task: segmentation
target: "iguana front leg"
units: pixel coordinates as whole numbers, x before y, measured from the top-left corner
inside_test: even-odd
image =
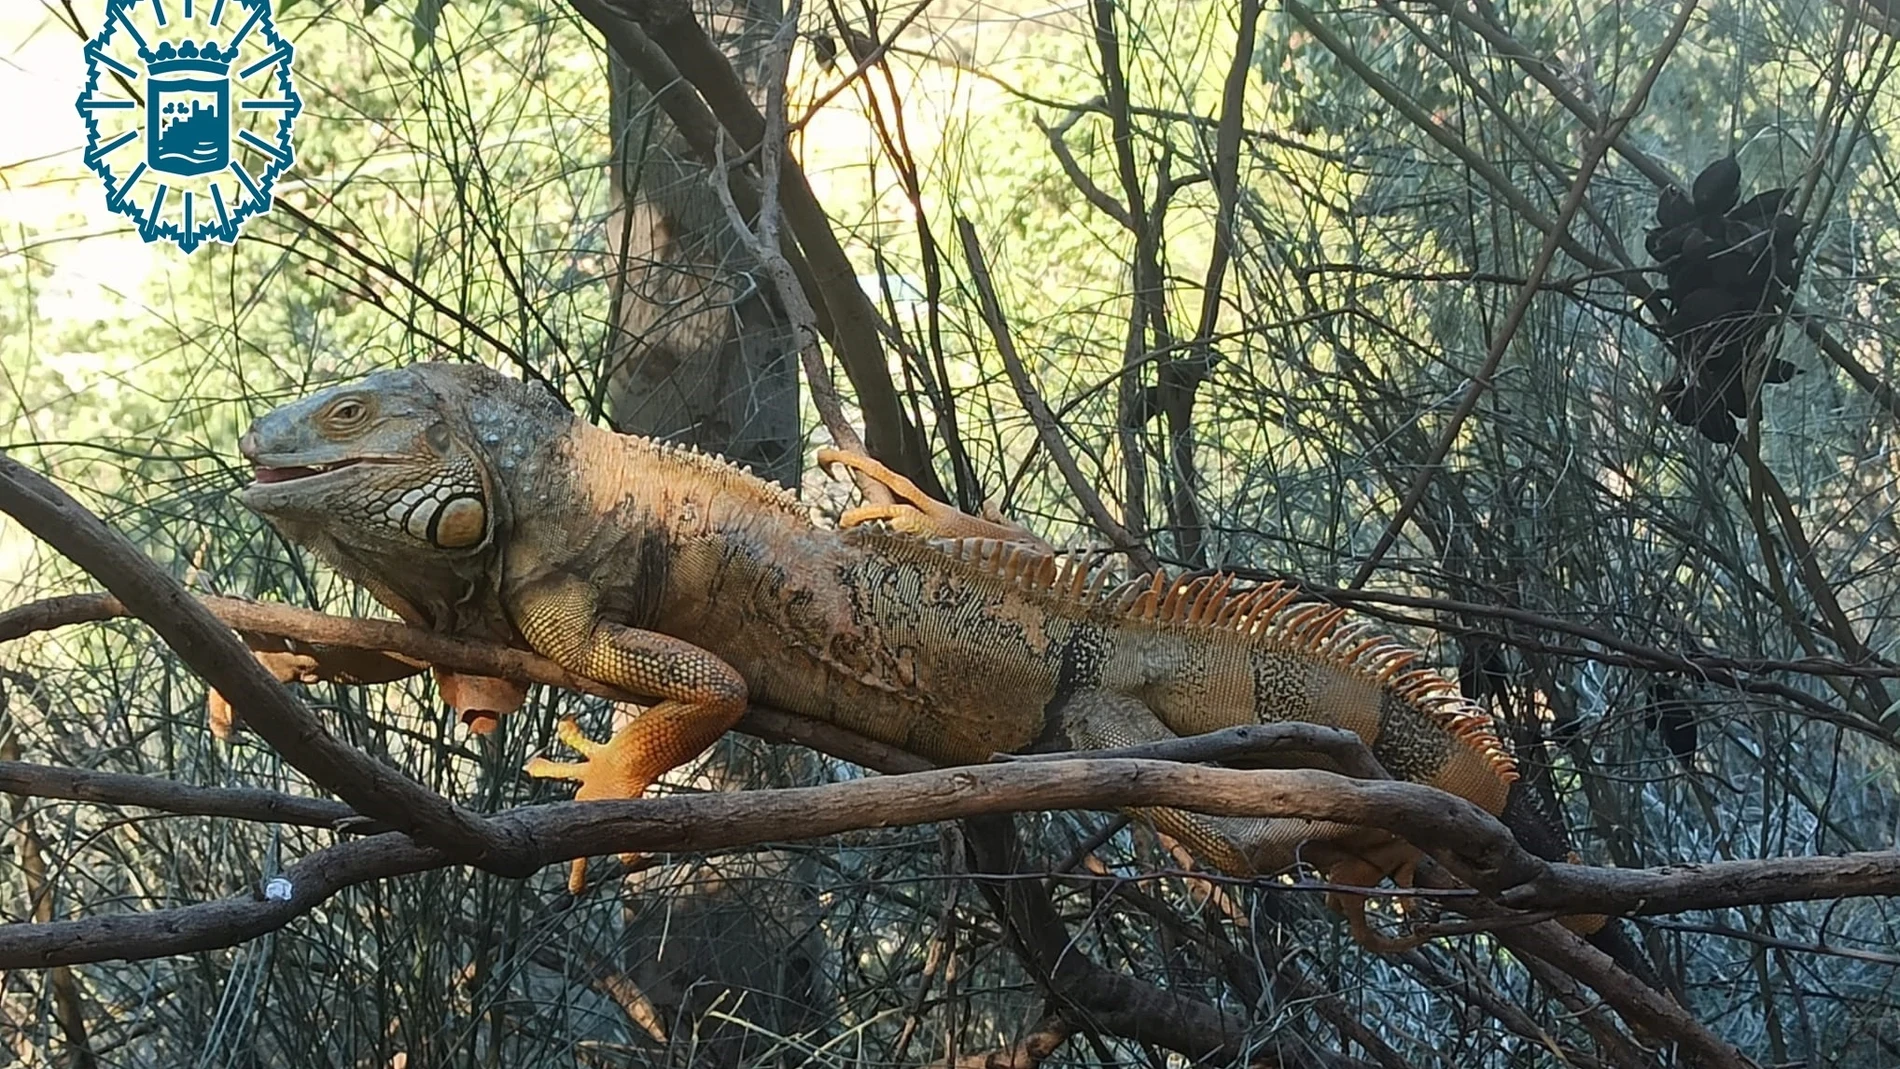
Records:
[[[571,671],[661,701],[620,730],[605,744],[592,743],[569,719],[560,724],[559,738],[584,756],[580,762],[558,762],[537,756],[525,769],[532,776],[577,781],[576,800],[636,798],[658,777],[697,756],[739,721],[748,703],[746,682],[733,667],[706,650],[665,634],[623,626],[600,618],[595,590],[582,580],[565,578],[533,586],[517,597],[513,610],[516,625],[533,648]],[[570,874],[570,890],[578,892],[584,876],[584,860],[576,860]]]
[[[1032,545],[1046,553],[1055,554],[1054,548],[1035,534],[1006,517],[986,501],[984,516],[973,516],[928,496],[912,481],[869,456],[827,448],[817,451],[817,462],[828,469],[833,464],[848,467],[883,485],[900,500],[887,505],[861,505],[848,510],[839,518],[840,527],[847,528],[881,520],[897,531],[922,537],[980,538]]]

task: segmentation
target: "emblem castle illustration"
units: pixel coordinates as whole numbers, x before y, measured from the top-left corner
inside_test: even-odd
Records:
[[[212,41],[202,47],[187,39],[175,49],[170,42],[161,43],[153,52],[140,51],[147,64],[149,94],[147,101],[147,163],[153,170],[188,177],[224,169],[230,160],[229,61],[235,53],[226,54]]]
[[[76,106],[87,128],[86,162],[104,181],[108,208],[132,220],[146,242],[170,241],[188,253],[206,241],[234,242],[242,223],[270,208],[275,181],[294,160],[290,130],[302,106],[291,79],[292,48],[271,22],[269,0],[108,0],[106,19],[85,48],[89,78]]]

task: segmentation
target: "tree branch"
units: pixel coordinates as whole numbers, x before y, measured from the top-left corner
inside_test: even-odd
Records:
[[[1535,873],[1500,898],[1516,909],[1559,913],[1654,914],[1740,905],[1900,893],[1900,853],[1886,852],[1833,857],[1745,860],[1644,870],[1544,863],[1528,857],[1496,822],[1467,803],[1418,784],[1356,780],[1310,771],[1351,790],[1401,792],[1334,799],[1326,812],[1283,813],[1387,828],[1424,847],[1485,843],[1489,865],[1500,871]],[[205,597],[204,605],[247,629],[336,645],[378,647],[458,671],[566,687],[617,701],[635,697],[565,672],[543,658],[521,651],[450,639],[394,622],[344,618],[283,606]],[[1195,738],[1089,756],[1086,766],[1110,756],[1135,755],[1184,761],[1226,760],[1285,747],[1331,753],[1341,761],[1354,762],[1356,741],[1346,733],[1311,725],[1249,725]],[[914,755],[826,723],[755,705],[740,728],[770,741],[801,744],[881,772],[914,772],[930,766]],[[72,773],[63,798],[106,789],[155,792],[96,799],[182,811],[246,815],[203,807],[238,805],[241,793],[169,794],[138,778]],[[42,626],[107,617],[124,611],[104,594],[59,597],[0,613],[0,641],[23,634],[29,621]],[[260,794],[247,802],[256,818],[323,825],[344,812],[320,802],[299,800],[296,815],[271,816],[270,806],[288,804]],[[1227,786],[1207,786],[1205,795],[1172,804],[1199,811],[1228,812],[1236,803]],[[1401,814],[1376,812],[1382,806],[1437,806],[1454,801],[1464,816],[1437,815],[1410,822]],[[1009,761],[1008,767],[1070,763],[1074,755],[1041,755]],[[1075,807],[1111,807],[1126,804],[1105,796]],[[1373,776],[1377,764],[1345,764],[1356,775]],[[1239,770],[1199,769],[1202,774],[1245,777]]]
[[[523,844],[513,841],[506,832],[329,735],[307,709],[279,684],[207,609],[138,550],[47,479],[0,454],[0,509],[90,573],[151,627],[198,674],[221,692],[286,760],[364,815],[385,821],[459,859],[501,872],[525,875]]]
[[[1833,857],[1797,857],[1739,860],[1638,869],[1602,868],[1553,862],[1547,874],[1503,893],[1500,900],[1516,909],[1646,915],[1798,901],[1900,894],[1900,851],[1876,851]]]
[[[501,834],[523,846],[521,858],[532,868],[602,853],[706,852],[1007,812],[1164,806],[1231,816],[1292,816],[1382,828],[1422,844],[1449,847],[1455,864],[1477,885],[1497,889],[1541,874],[1545,863],[1520,851],[1505,828],[1471,804],[1423,785],[1389,781],[1362,781],[1311,770],[1242,771],[1127,759],[1005,763],[855,780],[819,786],[523,807],[490,818]],[[230,945],[274,929],[350,884],[453,864],[455,858],[397,835],[383,835],[324,849],[289,869],[260,895],[132,916],[116,915],[50,924],[0,926],[0,968],[45,966],[176,953]]]
[[[112,805],[129,805],[188,815],[218,816],[250,821],[335,829],[346,827],[364,833],[389,831],[386,825],[371,824],[345,804],[261,789],[203,787],[147,776],[70,769],[14,760],[0,761],[0,793],[17,796],[58,799]]]
[[[1139,758],[1187,763],[1230,762],[1288,752],[1324,754],[1340,766],[1342,773],[1360,779],[1387,779],[1391,778],[1358,735],[1349,730],[1299,722],[1242,725],[1196,735],[1130,746],[1098,750],[1018,755],[998,754],[1000,758],[1025,761],[1058,760],[1081,758]]]

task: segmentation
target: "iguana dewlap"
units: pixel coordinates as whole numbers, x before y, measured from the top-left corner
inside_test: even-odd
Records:
[[[943,764],[970,763],[1038,745],[1097,749],[1268,721],[1301,721],[1353,729],[1393,776],[1433,785],[1499,813],[1516,770],[1490,725],[1442,676],[1409,668],[1413,652],[1340,623],[1344,611],[1300,604],[1275,587],[1235,593],[1221,576],[1117,583],[1104,571],[1050,555],[1034,544],[987,539],[940,541],[865,527],[821,529],[792,497],[728,464],[695,452],[595,428],[573,417],[549,392],[473,365],[421,364],[326,390],[266,414],[241,443],[257,474],[242,500],[411,622],[458,635],[528,645],[571,670],[658,700],[604,745],[565,727],[561,736],[586,756],[574,765],[536,759],[529,771],[579,781],[579,799],[636,796],[663,773],[693,758],[735,723],[750,699],[830,722]],[[1381,833],[1291,819],[1234,820],[1161,810],[1148,815],[1212,863],[1237,874],[1273,872],[1302,859],[1358,876],[1392,873],[1417,853]]]

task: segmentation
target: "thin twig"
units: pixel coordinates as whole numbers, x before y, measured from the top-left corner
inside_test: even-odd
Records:
[[[1081,474],[1060,425],[1034,385],[1014,345],[972,223],[958,215],[955,223],[986,325],[996,343],[1010,380],[1032,421],[1039,439],[1089,518],[1117,550],[1126,553],[1140,571],[1153,572],[1160,566],[1150,550],[1128,531],[1109,512],[1091,484]]]
[[[0,792],[18,797],[34,797],[147,808],[176,814],[214,816],[250,821],[347,830],[360,834],[386,832],[389,826],[365,820],[354,809],[342,803],[253,788],[202,787],[154,777],[63,768],[14,760],[0,760]]]

